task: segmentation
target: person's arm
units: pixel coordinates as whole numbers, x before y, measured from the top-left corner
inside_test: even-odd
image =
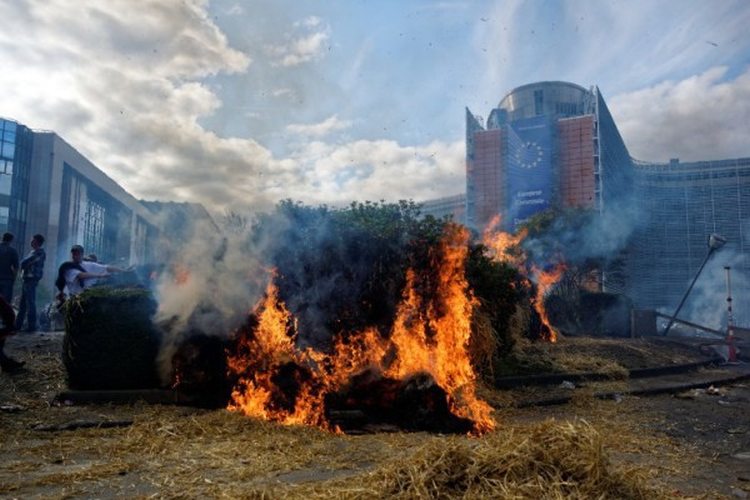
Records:
[[[108,273],[116,273],[125,272],[128,270],[113,266],[107,265],[105,266]]]
[[[32,253],[27,257],[22,260],[20,264],[21,269],[25,270],[33,264],[37,260],[38,256],[36,253]]]
[[[75,279],[79,280],[81,282],[86,279],[93,278],[104,278],[109,276],[109,272],[96,273],[98,272],[81,272],[76,275]]]

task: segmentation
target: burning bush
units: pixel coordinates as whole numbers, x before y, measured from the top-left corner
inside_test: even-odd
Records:
[[[380,410],[367,413],[370,420],[390,406],[396,409],[407,398],[424,401],[422,406],[449,415],[443,429],[480,432],[493,427],[489,407],[474,396],[475,372],[469,353],[476,308],[485,308],[492,330],[506,336],[508,320],[522,293],[512,267],[489,262],[478,248],[469,252],[468,231],[449,222],[428,217],[420,219],[416,205],[409,203],[389,204],[363,203],[340,210],[283,202],[274,213],[260,218],[253,232],[256,245],[264,241],[270,251],[267,266],[275,271],[264,301],[258,305],[248,325],[241,330],[236,349],[229,358],[230,369],[237,378],[231,406],[246,413],[283,422],[330,426],[326,413],[334,409],[371,408],[375,399]],[[469,274],[477,283],[467,282],[466,261],[474,261]],[[433,428],[422,418],[421,428]],[[404,427],[420,428],[414,421]]]

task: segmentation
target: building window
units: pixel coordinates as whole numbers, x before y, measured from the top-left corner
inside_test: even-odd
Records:
[[[11,192],[12,184],[12,176],[10,175],[0,173],[0,195],[5,195],[10,196]]]
[[[103,254],[104,220],[105,210],[103,206],[95,202],[88,200],[84,217],[84,248],[94,253]]]
[[[535,115],[543,115],[543,90],[534,90],[534,95]]]

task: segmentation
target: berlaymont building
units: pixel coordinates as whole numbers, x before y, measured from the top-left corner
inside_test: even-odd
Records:
[[[626,281],[609,290],[627,293],[637,307],[673,311],[707,254],[707,238],[712,233],[719,233],[728,239],[727,246],[714,256],[713,274],[717,274],[717,266],[731,263],[735,312],[738,320],[750,324],[747,304],[750,300],[750,158],[681,162],[676,158],[665,164],[632,159],[600,91],[596,86],[587,89],[573,83],[550,81],[528,84],[511,90],[489,114],[486,120],[466,109],[466,193],[425,202],[423,212],[438,215],[452,214],[456,220],[481,231],[495,215],[501,215],[506,230],[512,230],[536,213],[548,209],[580,208],[613,213],[632,213],[634,207],[640,215],[624,252],[627,263]],[[713,280],[712,295],[724,296],[723,279]]]

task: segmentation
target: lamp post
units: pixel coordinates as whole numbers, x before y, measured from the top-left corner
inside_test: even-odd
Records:
[[[667,335],[693,287],[706,264],[713,253],[715,251],[722,247],[728,241],[722,236],[713,232],[708,239],[708,251],[702,263],[694,277],[690,285],[683,296],[677,308],[669,321],[662,334],[663,336]]]

